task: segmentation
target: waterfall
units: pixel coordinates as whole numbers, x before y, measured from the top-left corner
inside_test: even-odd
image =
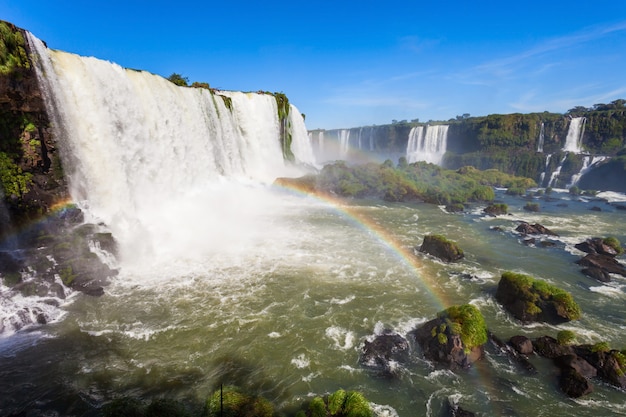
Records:
[[[348,129],[342,129],[339,131],[340,153],[340,159],[346,159],[348,155],[350,147],[350,130]]]
[[[582,150],[582,141],[584,134],[586,119],[585,117],[575,117],[577,118],[572,118],[569,126],[568,131],[563,149],[563,151],[567,152],[580,153]]]
[[[558,179],[564,163],[567,157],[567,153],[562,159],[557,167],[553,173],[552,173],[547,185],[547,187],[556,187]]]
[[[447,125],[427,125],[426,127],[422,126],[413,127],[410,131],[407,146],[406,156],[409,163],[413,163],[419,161],[423,161],[435,164],[441,164],[443,156],[446,152],[448,127]]]
[[[552,155],[553,154],[549,154],[546,156],[546,160],[544,170],[541,174],[540,176],[539,185],[542,186],[543,186],[544,180],[545,179]]]
[[[540,132],[538,142],[538,147],[537,152],[542,153],[543,153],[544,141],[544,124],[542,121],[540,128]]]
[[[36,70],[59,145],[72,198],[92,217],[108,225],[124,251],[138,257],[147,252],[154,260],[161,253],[154,248],[174,250],[185,255],[201,248],[206,251],[209,244],[224,244],[230,229],[243,229],[247,223],[238,217],[262,210],[264,204],[258,198],[242,201],[248,193],[235,193],[237,187],[257,188],[270,183],[278,176],[293,175],[295,168],[284,160],[279,138],[280,132],[277,103],[274,97],[266,94],[213,91],[206,89],[180,87],[159,76],[144,72],[125,69],[110,62],[47,49],[40,40],[29,34],[29,42],[36,52]],[[301,113],[292,105],[288,122],[292,139],[292,151],[298,163],[315,165]],[[225,235],[221,242],[219,232]]]
[[[581,178],[585,174],[594,167],[598,164],[606,160],[608,158],[605,156],[594,156],[593,158],[589,156],[585,156],[583,159],[583,165],[581,169],[578,173],[573,175],[567,188],[570,188],[577,185]]]

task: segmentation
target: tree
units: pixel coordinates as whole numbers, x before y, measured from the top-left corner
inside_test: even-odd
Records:
[[[180,74],[176,73],[172,73],[167,79],[176,85],[181,86],[188,86],[189,81],[187,77],[184,77]]]

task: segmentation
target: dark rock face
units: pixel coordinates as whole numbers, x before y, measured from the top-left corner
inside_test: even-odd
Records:
[[[409,346],[408,341],[402,336],[386,328],[383,333],[375,336],[372,340],[366,340],[361,350],[359,361],[362,365],[372,369],[378,372],[385,377],[391,377],[396,376],[398,368],[396,364],[408,360]]]
[[[533,343],[534,351],[538,354],[544,357],[548,358],[553,359],[566,355],[570,355],[574,354],[574,349],[570,346],[564,345],[560,345],[557,340],[549,336],[543,336],[534,340]]]
[[[483,346],[476,347],[466,353],[460,335],[453,334],[444,318],[436,318],[424,324],[410,333],[415,339],[421,348],[425,357],[430,360],[446,365],[453,370],[467,368],[474,362],[480,359],[483,355]]]
[[[536,223],[532,225],[523,221],[515,230],[519,232],[523,235],[542,235],[559,236],[547,228],[540,224]]]
[[[497,336],[490,332],[489,333],[489,339],[493,345],[497,347],[500,352],[508,356],[511,361],[518,364],[522,368],[529,374],[536,374],[537,370],[534,365],[529,362],[525,352],[524,355],[516,349],[510,342],[508,344],[499,339]],[[529,353],[532,353],[532,342],[527,338],[527,342],[531,345]],[[513,336],[516,337],[524,337],[522,336]]]
[[[571,368],[566,368],[561,371],[561,374],[559,380],[559,385],[562,391],[568,396],[572,398],[578,398],[594,391],[590,382],[583,376],[575,370]]]
[[[464,257],[464,253],[455,242],[450,241],[439,235],[430,235],[424,237],[424,241],[419,249],[419,251],[436,257],[446,262],[452,262],[460,260]]]
[[[464,409],[460,406],[457,404],[453,404],[449,402],[448,403],[445,412],[445,416],[452,417],[473,417],[476,415],[472,412]]]
[[[0,22],[0,24],[7,25],[14,34],[22,39],[19,45],[12,45],[19,50],[6,52],[15,55],[23,55],[23,62],[5,74],[0,74],[0,118],[3,122],[0,126],[0,153],[19,169],[24,177],[30,178],[26,187],[26,191],[18,190],[5,191],[4,204],[7,210],[11,225],[0,221],[0,236],[10,233],[12,224],[18,226],[49,212],[54,203],[67,198],[68,194],[56,143],[51,131],[49,119],[32,61],[25,31],[7,22]]]

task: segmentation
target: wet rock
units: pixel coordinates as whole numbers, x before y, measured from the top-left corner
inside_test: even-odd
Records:
[[[582,266],[590,268],[596,268],[601,270],[608,274],[608,273],[612,273],[621,275],[626,277],[626,268],[616,260],[613,257],[596,253],[589,253],[583,258],[575,262]]]
[[[361,352],[359,360],[361,364],[378,372],[383,376],[388,377],[396,376],[398,369],[397,364],[408,360],[409,346],[408,341],[404,337],[389,329],[385,329],[382,334],[376,335],[370,340],[365,340]]]
[[[618,254],[616,250],[611,246],[605,244],[602,238],[593,238],[577,244],[574,247],[586,253],[591,254],[599,254],[614,257]]]
[[[464,253],[455,242],[451,241],[440,235],[426,235],[419,251],[436,257],[446,262],[452,262],[460,260],[464,257]]]
[[[474,413],[464,409],[460,406],[449,401],[446,408],[444,416],[451,417],[474,417],[475,415]]]
[[[582,376],[586,378],[592,378],[596,376],[597,372],[596,368],[580,356],[573,354],[566,355],[560,356],[554,359],[554,363],[562,370],[569,368],[574,370]]]
[[[594,391],[590,382],[583,376],[575,370],[570,368],[562,370],[559,380],[559,385],[562,391],[568,396],[572,398],[578,398]]]
[[[521,335],[517,335],[510,338],[509,343],[518,353],[525,355],[529,355],[534,353],[533,345],[532,340],[527,337]]]
[[[573,347],[559,344],[557,340],[549,336],[543,336],[538,338],[533,341],[533,347],[535,352],[541,356],[552,359],[567,355],[571,355],[575,353]]]
[[[605,283],[610,281],[610,276],[608,273],[597,267],[590,267],[588,268],[582,269],[581,272],[585,275],[598,281],[603,282]]]
[[[559,236],[555,233],[544,226],[540,224],[536,223],[532,225],[523,221],[515,230],[519,232],[524,235],[542,235]]]
[[[468,352],[466,352],[459,334],[453,334],[448,323],[445,318],[437,317],[409,333],[414,338],[421,348],[424,355],[427,359],[447,366],[452,370],[467,368],[473,363],[482,357],[484,351],[482,346],[475,347]]]
[[[577,354],[583,358],[597,370],[597,376],[603,380],[621,389],[626,389],[626,367],[622,367],[622,361],[623,355],[618,350],[613,350],[603,351],[588,345],[580,345],[575,348]]]
[[[505,343],[501,340],[495,335],[489,331],[489,339],[495,347],[497,347],[500,352],[508,356],[511,361],[517,364],[530,374],[536,374],[537,372],[535,366],[531,364],[525,354],[522,354],[513,347],[512,345]],[[532,354],[532,343],[529,339],[528,341],[531,345],[531,349],[530,351]]]

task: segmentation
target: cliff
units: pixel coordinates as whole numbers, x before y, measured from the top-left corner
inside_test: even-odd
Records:
[[[67,198],[68,194],[56,145],[50,129],[50,121],[47,114],[24,31],[7,22],[0,21],[0,177],[4,218],[0,225],[0,236],[9,232],[11,225],[18,226],[49,211],[55,202]]]

